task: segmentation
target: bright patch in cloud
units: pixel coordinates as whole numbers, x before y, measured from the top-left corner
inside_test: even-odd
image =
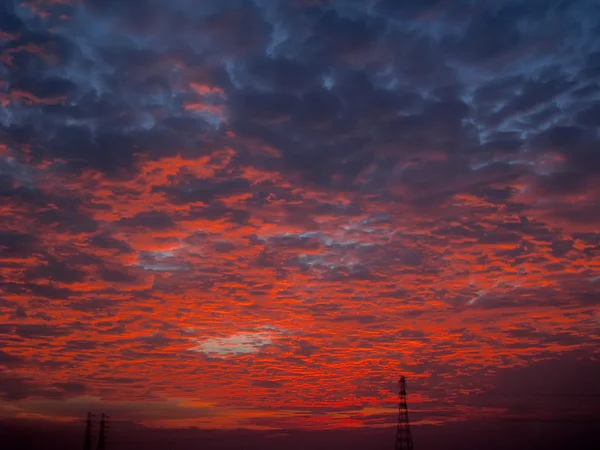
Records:
[[[265,332],[259,332],[255,333],[239,333],[223,338],[211,338],[203,340],[193,340],[198,345],[190,350],[203,353],[210,356],[225,357],[235,355],[240,355],[258,353],[264,347],[272,344],[272,334]]]

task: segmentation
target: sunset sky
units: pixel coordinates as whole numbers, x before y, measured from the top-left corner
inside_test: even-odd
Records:
[[[398,375],[407,375],[412,427],[463,427],[471,421],[588,421],[600,415],[600,5],[592,0],[4,0],[0,10],[0,420],[79,421],[87,411],[106,412],[115,420],[149,427],[219,429],[245,428],[261,432],[395,426]]]

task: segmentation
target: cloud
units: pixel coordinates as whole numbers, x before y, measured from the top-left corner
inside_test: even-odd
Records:
[[[258,353],[262,348],[273,344],[271,333],[263,332],[257,332],[255,333],[242,333],[234,334],[230,336],[222,338],[195,339],[196,347],[192,348],[193,351],[201,352],[209,356],[213,356],[222,357],[249,354]]]
[[[472,1],[307,0],[284,2],[237,0],[194,2],[188,0],[82,1],[13,0],[0,5],[0,317],[1,364],[10,385],[3,394],[20,415],[39,414],[50,419],[68,396],[64,417],[103,401],[128,418],[161,425],[293,427],[385,425],[396,399],[390,384],[399,372],[407,374],[419,423],[446,423],[480,416],[501,418],[505,412],[466,401],[458,411],[445,404],[449,392],[469,396],[503,385],[496,373],[525,373],[554,367],[564,354],[575,352],[590,363],[597,344],[600,255],[600,163],[598,155],[599,54],[597,5],[584,0],[558,2],[506,0],[475,5]],[[215,410],[180,406],[199,397]],[[579,374],[590,367],[570,360]],[[533,400],[520,411],[539,411]]]
[[[30,398],[41,398],[59,400],[64,400],[70,397],[76,397],[86,392],[86,385],[77,382],[57,383],[50,385],[44,385],[38,384],[31,379],[20,377],[4,376],[2,388],[0,391],[0,395],[4,401],[9,401],[11,402],[24,400]]]

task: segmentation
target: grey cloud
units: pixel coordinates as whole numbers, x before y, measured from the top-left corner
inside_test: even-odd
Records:
[[[283,387],[283,383],[277,381],[267,380],[255,380],[251,382],[251,384],[256,387],[268,389],[277,389]]]
[[[56,383],[52,385],[42,385],[35,382],[28,378],[17,376],[11,376],[4,374],[0,374],[3,381],[0,385],[0,397],[5,401],[22,401],[26,399],[58,399],[63,400],[67,398],[79,395],[85,392],[87,389],[86,385],[76,382],[66,382]]]

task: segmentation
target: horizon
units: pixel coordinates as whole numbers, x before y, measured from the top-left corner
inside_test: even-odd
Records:
[[[218,450],[237,447],[242,444],[247,448],[273,450],[281,447],[297,450],[309,447],[315,450],[323,450],[335,447],[344,447],[350,450],[365,448],[394,448],[395,426],[384,428],[325,429],[319,430],[294,429],[265,431],[244,429],[226,430],[190,428],[171,429],[147,427],[138,423],[117,423],[107,437],[107,448],[111,450],[125,450],[142,446],[150,450],[162,448],[166,445],[175,450],[183,450],[200,447],[209,450]],[[450,450],[459,450],[469,445],[475,448],[527,450],[533,448],[559,448],[567,446],[583,450],[595,449],[599,440],[596,430],[600,422],[596,419],[580,422],[556,421],[552,422],[502,421],[494,420],[472,423],[460,422],[452,430],[441,426],[419,425],[413,428],[414,444],[420,448],[436,448],[441,445]],[[46,421],[28,421],[24,419],[14,419],[8,423],[0,420],[0,438],[9,443],[7,449],[33,450],[38,448],[68,450],[81,449],[84,436],[84,420],[59,424]],[[97,433],[93,437],[92,449],[96,449]]]
[[[51,439],[58,447],[82,445],[75,426],[90,411],[107,414],[128,433],[116,430],[107,450],[176,441],[183,450],[213,430],[219,437],[206,445],[224,449],[248,442],[256,448],[392,447],[399,419],[398,378],[406,375],[410,424],[416,450],[446,445],[554,449],[575,438],[578,448],[591,448],[600,415],[600,86],[600,3],[592,0],[7,0],[0,3],[0,431],[33,450]]]

